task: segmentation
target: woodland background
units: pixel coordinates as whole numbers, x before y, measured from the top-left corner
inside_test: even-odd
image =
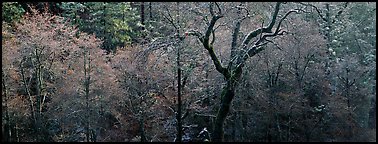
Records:
[[[68,142],[87,141],[235,141],[266,142],[283,141],[287,142],[308,141],[376,141],[376,3],[368,2],[259,3],[243,2],[174,2],[168,3],[148,2],[2,2],[2,141],[11,142],[27,141],[31,142],[42,141]]]

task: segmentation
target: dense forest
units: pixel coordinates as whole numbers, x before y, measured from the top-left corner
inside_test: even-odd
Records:
[[[185,2],[2,2],[2,142],[204,142],[312,142],[353,141],[376,142],[376,2]]]

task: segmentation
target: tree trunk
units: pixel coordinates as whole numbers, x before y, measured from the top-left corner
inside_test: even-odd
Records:
[[[141,13],[140,14],[141,20],[142,30],[146,29],[144,28],[145,22],[145,15],[144,11],[145,13],[144,2],[141,2],[140,9],[141,7]]]
[[[144,125],[144,116],[141,116],[143,117],[139,120],[140,132],[141,138],[141,142],[147,142],[147,139],[145,134]]]
[[[11,140],[11,135],[10,122],[8,107],[8,100],[7,91],[7,87],[5,83],[5,75],[3,70],[2,73],[2,87],[5,106],[4,108],[5,110],[5,120],[4,133],[4,137],[2,141],[5,142],[10,142]]]
[[[36,130],[37,138],[38,141],[42,141],[44,140],[42,134],[42,106],[43,108],[42,101],[42,93],[43,85],[42,87],[43,82],[42,69],[42,64],[40,59],[41,57],[41,49],[37,47],[36,46],[34,53],[35,51],[34,55],[36,59],[34,64],[33,65],[37,82],[36,95],[36,113],[35,111],[36,117],[36,122],[35,126]]]
[[[153,20],[152,11],[152,5],[150,1],[149,4],[149,17],[150,19],[148,20],[152,21]]]
[[[178,69],[177,70],[178,76],[177,80],[178,84],[177,89],[178,87],[177,104],[177,112],[176,116],[177,122],[177,136],[176,140],[177,142],[181,142],[182,140],[182,126],[181,117],[182,113],[181,108],[182,104],[181,95],[181,77],[180,60],[180,48],[178,45],[177,52],[177,65]]]
[[[103,2],[103,11],[102,18],[103,16],[102,22],[103,20],[103,25],[102,34],[104,38],[103,47],[106,51],[107,49],[107,53],[110,53],[111,51],[111,49],[109,41],[107,37],[107,21],[106,23],[107,19],[107,3],[105,2]]]
[[[87,113],[86,116],[86,127],[85,125],[86,133],[86,139],[88,143],[90,140],[90,113],[89,100],[89,96],[90,78],[90,72],[91,68],[90,61],[90,52],[86,50],[85,49],[84,58],[84,74],[85,80],[84,84],[85,88],[86,108]],[[87,67],[88,65],[88,69]]]
[[[224,86],[221,96],[221,103],[220,107],[216,116],[213,133],[212,140],[214,142],[222,142],[224,137],[224,132],[223,125],[229,112],[229,111],[233,97],[234,99],[235,93],[235,89],[237,80],[231,78],[227,80],[227,84],[225,88]],[[237,76],[240,77],[240,76],[241,75]]]
[[[177,72],[178,76],[177,78],[178,86],[177,105],[177,112],[176,116],[177,124],[177,133],[176,142],[182,142],[182,113],[181,106],[182,108],[181,91],[182,87],[181,86],[181,74],[180,57],[180,43],[178,43],[177,48]],[[180,3],[176,2],[178,10],[177,8],[178,16],[179,14],[179,4]],[[181,30],[177,29],[177,32],[180,36],[180,31]],[[178,17],[177,22],[179,25],[179,19]]]
[[[235,142],[236,140],[236,132],[237,128],[236,126],[237,124],[236,123],[237,119],[236,121],[237,117],[237,113],[235,111],[235,114],[233,116],[233,123],[231,124],[233,124],[232,128],[233,126],[232,131],[232,141]]]

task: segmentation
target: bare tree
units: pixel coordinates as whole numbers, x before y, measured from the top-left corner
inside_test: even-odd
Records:
[[[273,42],[267,38],[283,35],[288,32],[281,29],[281,25],[284,20],[292,13],[298,13],[302,10],[296,9],[291,10],[286,13],[278,20],[278,17],[280,6],[285,3],[278,2],[275,6],[270,22],[267,26],[263,26],[248,33],[241,42],[237,41],[239,37],[240,27],[241,22],[246,19],[250,17],[250,15],[245,16],[241,18],[237,19],[235,24],[233,27],[231,47],[231,55],[228,66],[226,67],[222,65],[214,51],[215,33],[215,25],[220,18],[224,17],[224,13],[222,9],[218,3],[209,3],[209,10],[211,17],[211,19],[207,26],[205,33],[194,30],[187,31],[189,35],[192,35],[197,37],[207,51],[211,58],[217,71],[223,75],[226,81],[226,85],[223,89],[221,96],[221,102],[216,118],[213,132],[212,137],[212,141],[218,142],[223,141],[223,137],[224,133],[223,126],[228,113],[230,109],[231,103],[235,95],[235,90],[240,79],[242,73],[242,69],[247,59],[254,56],[263,50],[265,45]],[[252,38],[256,38],[258,39],[251,44]],[[275,30],[272,29],[276,24],[277,23]],[[237,47],[239,44],[239,50]]]

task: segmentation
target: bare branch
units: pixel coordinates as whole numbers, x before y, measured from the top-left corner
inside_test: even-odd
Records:
[[[223,74],[224,76],[228,77],[228,73],[227,70],[223,67],[215,54],[212,45],[211,47],[207,49],[215,66],[217,71]]]
[[[225,23],[217,25],[214,29],[215,30],[222,26],[227,26],[228,24],[229,23]]]
[[[255,45],[255,47],[259,48],[260,47],[265,45],[269,43],[270,42],[266,42],[264,43]]]
[[[195,30],[190,30],[186,33],[190,36],[196,36],[201,42],[202,44],[204,41],[204,36],[199,32]]]
[[[345,84],[348,83],[346,79],[345,78],[338,75],[336,76],[341,80],[343,80],[341,81]]]
[[[211,16],[222,15],[222,11],[218,3],[216,2],[212,2],[211,4],[210,2],[209,8]],[[218,14],[215,14],[213,7],[214,3],[215,4],[218,10]]]
[[[235,24],[234,27],[232,36],[231,49],[231,58],[235,56],[236,50],[237,41],[239,32],[240,32],[241,19],[237,19]],[[240,17],[241,11],[241,10],[239,7],[237,12],[238,16],[239,17]],[[240,6],[243,4],[238,5]]]
[[[271,33],[272,31],[272,29],[276,21],[277,16],[279,11],[279,8],[281,3],[279,2],[278,2],[275,7],[275,10],[272,15],[272,19],[269,25],[267,26],[269,27],[264,28],[260,28],[250,32],[244,39],[242,43],[242,47],[245,48],[247,46],[251,39],[255,37],[261,33]]]
[[[279,50],[282,50],[282,48],[278,46],[279,45],[270,40],[266,39],[264,40],[268,42],[269,42],[276,46]]]
[[[346,2],[343,7],[343,9],[339,11],[335,17],[335,20],[334,18],[332,22],[333,24],[336,20],[343,12],[347,7],[349,2]]]
[[[281,4],[281,2],[277,2],[276,4],[274,13],[272,14],[272,18],[271,22],[267,28],[269,31],[272,29],[275,24],[278,13],[280,8],[279,8]]]
[[[169,106],[169,109],[174,113],[176,113],[175,108],[173,106]]]
[[[224,16],[213,16],[207,29],[205,34],[204,41],[206,44],[207,46],[209,43],[209,39],[210,35],[212,32],[215,24],[217,20],[218,20]]]
[[[250,13],[248,9],[249,8],[244,7],[240,5],[235,7],[238,8],[241,10],[245,10],[247,13],[246,17],[243,17],[243,19],[244,19],[248,17],[250,17]]]
[[[195,115],[200,116],[211,117],[215,118],[216,116],[215,115],[205,114],[195,113]]]
[[[274,34],[277,35],[280,29],[281,25],[283,21],[284,20],[285,20],[287,16],[291,13],[295,12],[296,13],[300,13],[298,11],[300,10],[298,9],[294,9],[296,10],[291,10],[285,14],[283,18],[282,17],[278,24],[276,30]]]
[[[264,33],[260,33],[260,39],[259,37],[260,41],[262,38],[262,34]],[[263,28],[264,22],[264,20],[261,25],[261,28]]]
[[[261,38],[256,42],[253,47],[249,49],[247,52],[247,54],[243,54],[242,59],[239,59],[238,63],[244,63],[246,59],[250,57],[255,55],[256,54],[262,50],[256,48],[258,47],[262,45],[265,45],[266,43],[259,45],[261,42],[266,41],[267,36],[268,37],[272,37],[280,35],[282,35],[287,31],[282,31],[280,34],[280,27],[283,21],[284,20],[286,19],[288,15],[294,12],[298,13],[298,10],[291,10],[285,14],[284,17],[282,17],[278,24],[278,25],[274,33],[272,34],[263,35],[262,38]],[[260,34],[262,34],[261,32]]]
[[[50,59],[50,61],[49,65],[47,70],[51,70],[51,68],[53,64],[55,59],[56,59],[55,54],[55,52],[51,52],[48,57],[50,58],[52,56],[51,55],[53,55],[52,58],[53,59]]]
[[[222,13],[222,11],[218,3],[216,1],[215,4],[217,6],[220,16]]]
[[[276,72],[274,83],[276,86],[277,84],[278,78],[282,68],[282,62],[280,62]]]
[[[303,66],[303,71],[301,77],[300,76],[300,81],[302,81],[306,71],[306,69],[308,66],[311,59],[312,58],[314,57],[314,54],[310,54],[312,55],[308,54],[306,57],[306,60],[307,58],[304,68]]]
[[[305,6],[309,6],[314,8],[317,12],[320,18],[322,18],[323,21],[327,21],[327,20],[323,14],[322,16],[322,12],[315,6],[309,3],[306,4],[302,2],[298,2],[301,4]]]
[[[181,119],[185,119],[189,114],[190,109],[186,109],[186,111],[182,117],[181,118]]]
[[[242,5],[242,3],[240,3],[239,6],[236,6],[237,9],[238,19],[237,19],[233,29],[232,39],[231,46],[231,56],[230,54],[231,59],[229,63],[227,68],[230,69],[233,65],[234,61],[238,59],[238,57],[236,57],[237,53],[239,52],[236,47],[237,47],[237,43],[240,31],[241,22],[247,18],[249,17],[249,13],[247,9],[247,11],[248,15],[245,17],[241,17],[241,13],[243,8]]]
[[[236,68],[240,68],[244,66],[244,62],[250,57],[252,57],[260,52],[266,48],[262,47],[263,46],[269,43],[270,42],[267,42],[260,44],[263,40],[264,38],[262,39],[257,41],[253,46],[248,49],[243,50],[244,52],[245,53],[240,53],[240,55],[237,60],[237,64],[238,64]]]
[[[237,21],[235,27],[234,26],[232,37],[231,50],[235,50],[236,48],[238,35],[240,30],[240,21]]]
[[[224,16],[218,15],[214,15],[212,8],[212,3],[209,8],[210,8],[210,12],[212,13],[212,18],[208,27],[206,31],[205,36],[201,39],[200,37],[200,40],[202,43],[205,49],[208,51],[215,66],[217,71],[218,71],[224,75],[228,75],[226,70],[221,64],[219,60],[215,54],[212,43],[209,43],[209,39],[210,35],[214,32],[214,26],[217,21],[218,20]],[[216,34],[212,35],[215,36],[215,35]],[[215,38],[214,36],[213,40]]]
[[[172,25],[175,29],[176,30],[178,30],[178,28],[173,21],[173,18],[171,16],[169,10],[168,12],[168,8],[167,11],[169,18],[164,14],[162,14],[164,18],[168,20]]]
[[[209,9],[211,16],[215,16],[213,8],[213,3],[210,3],[209,5]]]
[[[210,44],[211,45],[213,45],[215,41],[215,29],[213,29],[212,32],[212,40]]]

